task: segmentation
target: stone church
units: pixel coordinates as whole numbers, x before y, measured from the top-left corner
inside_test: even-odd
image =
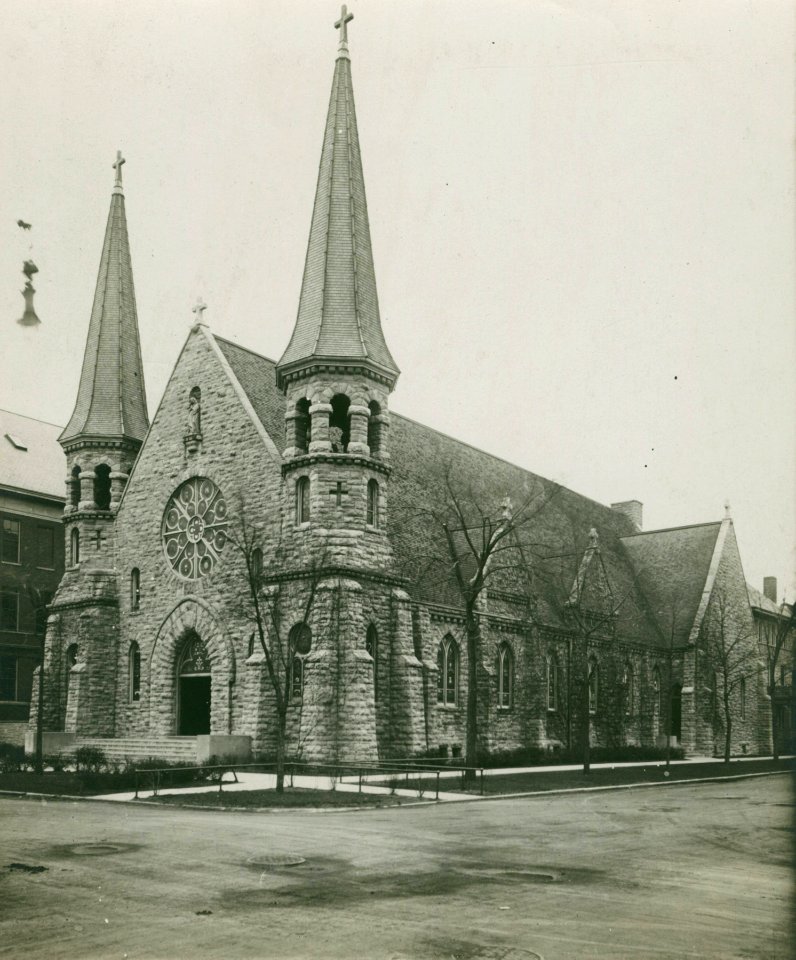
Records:
[[[641,504],[635,501],[605,506],[390,411],[390,397],[399,373],[381,326],[344,15],[334,73],[296,324],[278,363],[218,336],[204,323],[202,303],[161,401],[150,422],[146,400],[119,154],[75,408],[59,440],[66,454],[65,573],[49,610],[42,683],[46,751],[99,742],[113,755],[203,759],[210,755],[273,756],[282,697],[288,753],[306,759],[373,761],[433,752],[458,756],[464,746],[467,697],[474,677],[481,751],[573,748],[585,722],[595,745],[656,745],[669,735],[692,753],[714,753],[723,737],[716,664],[705,655],[706,624],[731,607],[732,628],[748,650],[744,675],[731,689],[733,750],[758,753],[771,747],[766,679],[754,647],[753,624],[732,519],[643,533]],[[511,547],[490,571],[473,605],[479,633],[476,662],[469,664],[464,596],[479,560],[478,536],[511,529]],[[30,730],[36,725],[38,684],[34,683]],[[519,517],[530,491],[538,507]],[[468,528],[468,511],[477,513],[477,536]]]

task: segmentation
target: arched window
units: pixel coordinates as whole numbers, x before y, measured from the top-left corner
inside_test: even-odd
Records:
[[[365,649],[371,657],[373,662],[373,676],[374,700],[378,700],[378,636],[375,626],[371,624],[368,628],[366,636]]]
[[[350,418],[349,413],[350,401],[348,397],[342,394],[337,394],[331,398],[332,411],[330,416],[329,427],[330,439],[333,452],[343,452],[347,450],[350,437]]]
[[[138,610],[140,606],[140,572],[138,568],[133,568],[131,572],[130,581],[130,600],[131,610]]]
[[[255,547],[252,552],[251,559],[251,574],[255,585],[258,584],[263,572],[263,552],[259,547]]]
[[[376,480],[372,479],[368,481],[367,492],[367,510],[366,519],[367,525],[378,528],[380,524],[379,509],[379,486]]]
[[[452,636],[447,635],[440,645],[438,653],[438,692],[437,701],[444,704],[456,704],[458,697],[459,651],[458,646]]]
[[[634,711],[634,698],[635,694],[634,685],[634,675],[633,668],[630,662],[626,662],[624,666],[622,681],[624,704],[624,711],[626,715],[631,715]]]
[[[741,677],[739,684],[740,715],[741,719],[746,719],[746,678]]]
[[[310,401],[306,398],[302,398],[297,401],[295,408],[295,415],[293,419],[294,429],[294,447],[301,452],[307,452],[309,448],[309,444],[311,437],[311,419],[309,411],[310,407]]]
[[[97,507],[102,510],[107,510],[110,508],[111,496],[111,481],[110,477],[111,469],[107,464],[100,464],[95,467],[94,490],[94,501]]]
[[[381,422],[378,418],[381,414],[381,405],[376,401],[370,401],[369,406],[368,435],[368,444],[371,456],[379,456],[381,452]]]
[[[70,566],[77,566],[80,561],[80,533],[78,528],[74,527],[71,532],[70,537]]]
[[[129,653],[129,702],[138,702],[140,699],[140,680],[141,662],[140,649],[137,642],[133,641],[130,646]]]
[[[296,499],[295,508],[296,524],[299,525],[309,522],[310,518],[310,482],[308,477],[301,477],[296,481],[295,495]]]
[[[550,654],[547,659],[547,710],[550,712],[556,712],[559,708],[559,688],[560,684],[559,671],[559,665],[557,659],[554,654]]]
[[[71,506],[75,509],[79,508],[79,504],[81,497],[81,487],[80,482],[81,468],[77,465],[73,467],[71,474],[70,497]]]
[[[596,713],[599,706],[600,683],[599,670],[599,666],[595,659],[590,659],[588,670],[588,683],[589,713]]]
[[[291,665],[290,676],[290,693],[291,699],[301,699],[303,695],[304,679],[304,662],[306,655],[310,652],[312,641],[312,634],[308,625],[304,623],[298,623],[293,626],[288,635],[288,644]]]
[[[507,643],[502,643],[499,648],[498,655],[498,708],[503,709],[510,709],[513,704],[514,663],[512,650]]]
[[[78,644],[72,644],[66,649],[65,662],[65,695],[68,702],[68,697],[71,669],[77,664]]]

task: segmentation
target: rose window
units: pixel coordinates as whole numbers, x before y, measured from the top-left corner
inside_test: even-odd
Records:
[[[165,553],[174,570],[187,579],[197,579],[208,574],[213,568],[226,542],[227,510],[225,501],[220,491],[212,481],[206,478],[196,477],[187,481],[178,488],[170,499],[165,512],[162,527],[162,536]]]

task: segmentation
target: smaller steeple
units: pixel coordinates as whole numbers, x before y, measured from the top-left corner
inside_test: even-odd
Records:
[[[64,447],[86,438],[130,441],[139,446],[148,428],[148,421],[136,308],[122,181],[122,168],[125,160],[119,151],[113,165],[115,178],[76,403],[68,424],[59,438]]]

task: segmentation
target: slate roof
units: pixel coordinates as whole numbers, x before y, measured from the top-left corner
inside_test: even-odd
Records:
[[[0,489],[33,493],[64,501],[65,495],[66,459],[57,439],[62,427],[0,409]]]
[[[721,523],[710,523],[637,533],[623,538],[622,543],[638,575],[651,615],[655,617],[667,641],[671,638],[676,645],[687,642],[691,628],[694,623],[705,586]]]
[[[116,187],[112,195],[75,408],[60,439],[63,444],[82,436],[143,439],[149,425],[142,368],[135,298],[124,201],[121,187]]]
[[[747,582],[747,590],[750,604],[752,607],[773,615],[781,615],[781,609],[779,605],[771,600],[750,584]]]
[[[552,558],[544,569],[536,569],[533,589],[539,603],[539,616],[551,626],[560,623],[561,597],[567,598],[583,552],[572,553],[572,543],[585,544],[592,525],[599,531],[601,556],[614,596],[623,599],[617,622],[618,633],[648,644],[659,644],[660,638],[648,614],[622,541],[636,529],[630,520],[618,512],[523,469],[420,424],[391,412],[389,439],[393,471],[389,483],[388,528],[395,553],[398,574],[411,576],[418,571],[418,558],[441,554],[440,529],[417,519],[420,505],[445,503],[446,493],[440,475],[430,469],[435,464],[451,463],[459,485],[477,488],[486,499],[499,503],[508,494],[515,505],[522,503],[530,486],[555,494],[528,529],[538,556]],[[215,337],[240,384],[279,450],[285,447],[284,398],[276,386],[275,362],[225,340]],[[417,580],[417,597],[433,603],[460,608],[461,602],[450,578],[431,575]],[[506,574],[498,585],[505,591],[528,592],[525,577]],[[564,544],[570,544],[568,556],[559,558]]]
[[[280,376],[309,359],[329,362],[345,360],[364,363],[394,382],[399,372],[385,341],[381,326],[351,76],[351,64],[346,50],[342,50],[336,62],[324,137],[297,319],[289,344],[278,364]]]

